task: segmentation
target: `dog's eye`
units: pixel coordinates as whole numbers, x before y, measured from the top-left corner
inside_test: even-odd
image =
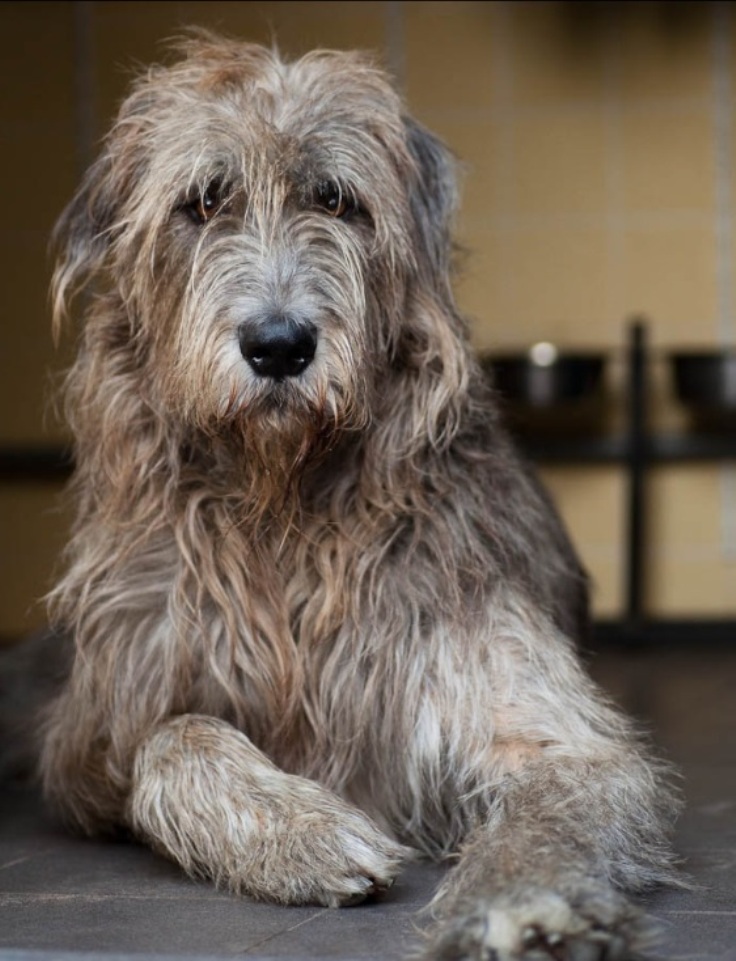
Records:
[[[333,181],[321,181],[315,189],[314,198],[314,204],[334,218],[341,218],[354,211],[355,205],[343,192],[338,184]]]
[[[190,217],[199,225],[203,225],[209,221],[225,206],[224,199],[225,192],[220,181],[214,180],[206,188],[187,201],[185,208]]]

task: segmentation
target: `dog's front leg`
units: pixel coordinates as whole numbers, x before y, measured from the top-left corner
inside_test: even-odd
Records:
[[[652,843],[648,812],[636,808],[637,785],[632,782],[631,766],[624,761],[584,762],[555,758],[536,761],[501,780],[486,822],[471,832],[456,864],[435,899],[437,922],[428,956],[437,961],[509,961],[519,959],[552,958],[558,961],[620,961],[647,946],[652,926],[620,890],[628,874],[642,873],[633,860],[627,865],[627,848]]]
[[[470,732],[475,754],[460,745],[450,770],[463,772],[457,802],[468,828],[457,861],[434,901],[437,924],[430,936],[429,957],[436,961],[506,961],[544,957],[564,961],[619,961],[646,947],[652,926],[626,896],[664,882],[676,882],[668,836],[678,804],[668,784],[667,767],[648,757],[626,719],[611,707],[583,672],[571,647],[538,612],[510,610],[496,617],[496,632],[484,653],[488,698],[473,697],[474,710],[463,714],[463,730]],[[486,748],[478,751],[484,726],[492,734]],[[481,676],[483,662],[477,664],[476,676]]]
[[[357,902],[390,886],[408,852],[381,833],[366,816],[312,781],[279,771],[244,735],[223,721],[198,715],[186,715],[163,722],[148,735],[136,753],[127,817],[135,833],[195,876],[209,877],[234,891],[261,899],[290,904],[313,903],[335,906]]]

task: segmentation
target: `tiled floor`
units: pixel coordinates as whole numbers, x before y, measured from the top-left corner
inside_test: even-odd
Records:
[[[250,903],[184,879],[176,868],[141,847],[127,843],[93,842],[67,837],[43,812],[36,796],[9,792],[0,804],[0,961],[26,961],[96,957],[111,961],[133,957],[187,956],[191,958],[314,959],[399,961],[415,941],[416,912],[427,902],[442,870],[428,865],[411,866],[382,902],[344,909],[282,908]],[[663,939],[656,956],[667,961],[736,961],[736,637],[733,650],[696,650],[650,653],[605,653],[592,659],[592,672],[621,701],[651,725],[657,739],[684,770],[689,804],[681,823],[678,844],[700,889],[688,892],[663,892],[650,899],[649,910],[662,921]]]

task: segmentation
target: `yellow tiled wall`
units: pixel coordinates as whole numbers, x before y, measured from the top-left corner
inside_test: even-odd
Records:
[[[49,373],[61,366],[48,333],[46,246],[51,225],[72,191],[91,141],[102,135],[136,65],[164,56],[163,39],[194,22],[265,43],[275,38],[284,52],[297,54],[315,45],[375,48],[394,72],[413,112],[444,137],[465,163],[463,209],[458,222],[458,238],[468,251],[457,290],[480,349],[520,347],[543,338],[567,346],[620,350],[631,314],[648,316],[650,338],[657,351],[680,345],[711,345],[736,339],[734,208],[736,197],[736,13],[728,3],[418,2],[24,2],[0,3],[2,150],[3,213],[0,236],[6,280],[0,287],[0,444],[33,443],[63,438],[63,427],[44,412]],[[736,615],[736,483],[729,467],[714,465],[658,467],[649,478],[650,534],[648,609],[653,614]],[[54,485],[0,485],[0,635],[24,631],[44,616],[35,599],[43,594],[67,524]],[[597,584],[596,610],[607,615],[620,611],[624,480],[619,468],[570,466],[543,471]],[[683,426],[662,359],[657,353],[653,426]],[[623,402],[615,355],[609,402],[615,411]]]

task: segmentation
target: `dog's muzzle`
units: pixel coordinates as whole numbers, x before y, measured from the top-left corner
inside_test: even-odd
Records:
[[[277,380],[300,375],[307,368],[314,358],[317,342],[317,332],[312,324],[299,322],[287,317],[277,317],[256,325],[241,324],[237,331],[241,353],[255,374]]]

